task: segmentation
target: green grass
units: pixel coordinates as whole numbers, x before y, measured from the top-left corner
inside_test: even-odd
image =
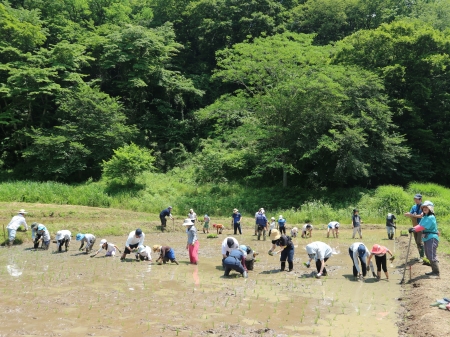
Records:
[[[77,205],[128,210],[156,214],[171,204],[174,214],[183,218],[192,207],[200,217],[206,213],[215,218],[220,217],[228,219],[236,206],[244,216],[252,217],[257,209],[264,207],[268,216],[277,218],[281,214],[286,218],[289,224],[301,224],[311,221],[314,225],[325,224],[333,220],[338,221],[342,224],[349,224],[353,208],[358,208],[364,224],[384,224],[387,212],[394,213],[400,226],[410,226],[410,220],[401,215],[412,207],[414,193],[422,193],[424,201],[428,199],[435,203],[435,209],[442,235],[446,238],[450,238],[450,226],[445,225],[450,221],[450,189],[434,184],[412,183],[406,188],[388,185],[371,190],[359,188],[340,189],[331,191],[326,189],[312,191],[298,188],[284,190],[279,187],[250,187],[235,183],[205,184],[199,185],[194,182],[190,172],[178,169],[166,174],[154,173],[146,173],[140,176],[135,185],[126,185],[108,184],[104,181],[95,182],[89,181],[83,184],[71,185],[51,182],[12,181],[0,183],[0,202],[20,202],[69,205]]]

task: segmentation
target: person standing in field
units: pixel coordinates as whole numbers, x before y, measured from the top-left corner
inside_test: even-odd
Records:
[[[386,228],[389,240],[393,240],[395,235],[395,228],[396,228],[395,224],[396,216],[389,212],[386,218]]]
[[[360,239],[362,239],[362,233],[361,226],[362,222],[361,218],[359,214],[359,210],[354,208],[352,218],[352,223],[353,231],[352,238],[355,238],[356,233],[359,233]]]
[[[21,226],[25,226],[25,231],[28,231],[28,226],[25,220],[25,214],[28,214],[27,213],[24,209],[20,209],[17,215],[13,217],[7,226],[8,234],[8,241],[7,243],[8,247],[12,246],[14,242],[18,228]]]
[[[241,224],[241,219],[242,217],[238,210],[238,209],[235,208],[233,211],[232,218],[232,223],[234,230],[234,235],[237,235],[237,231],[239,231],[239,234],[242,235]]]
[[[203,222],[204,220],[203,227],[203,233],[205,234],[209,234],[209,228],[210,218],[206,213],[204,216]]]
[[[284,219],[282,215],[279,215],[278,225],[279,229],[279,231],[280,233],[285,235],[286,233],[286,219]]]
[[[315,260],[316,266],[317,271],[316,278],[320,278],[322,276],[328,276],[325,264],[332,255],[332,248],[328,245],[323,242],[317,241],[311,243],[306,246],[306,251],[309,257],[309,261],[305,264],[309,269],[310,264],[313,259]]]
[[[386,255],[388,252],[391,257],[390,260],[392,261],[395,259],[389,249],[385,247],[378,244],[374,244],[372,248],[371,253],[368,259],[368,263],[369,265],[373,255],[374,257],[375,255],[375,260],[377,268],[377,275],[376,277],[379,281],[381,277],[381,270],[382,268],[384,272],[388,281],[389,277],[389,274],[387,268],[387,257]]]
[[[113,257],[115,256],[117,251],[120,253],[121,253],[120,249],[115,245],[112,243],[107,242],[107,240],[106,239],[102,239],[100,242],[100,247],[98,251],[97,249],[97,252],[89,256],[92,258],[94,257],[103,250],[107,251],[106,252],[105,257]]]
[[[67,252],[70,245],[71,237],[71,232],[68,230],[61,230],[57,232],[56,235],[55,239],[57,244],[57,248],[58,252],[62,252],[62,247],[64,244],[65,248],[66,253]]]
[[[260,208],[255,214],[255,232],[254,236],[257,236],[258,234],[258,225],[257,220],[258,216],[261,212],[263,214],[265,213],[264,208]]]
[[[187,216],[191,221],[194,225],[195,225],[197,218],[197,216],[193,209],[190,209],[188,214]]]
[[[186,248],[187,249],[189,253],[190,263],[196,265],[198,264],[198,257],[199,243],[197,235],[197,230],[194,224],[190,218],[184,220],[183,225],[187,227],[187,238],[188,236]]]
[[[307,238],[309,235],[310,239],[312,236],[313,226],[310,224],[305,224],[302,228],[302,232],[301,237],[303,238]]]
[[[423,214],[420,224],[413,227],[409,229],[410,234],[411,233],[421,232],[423,235],[422,241],[424,242],[425,254],[431,265],[432,271],[426,274],[426,275],[438,278],[440,278],[439,261],[436,252],[438,247],[439,241],[439,233],[436,218],[434,212],[434,204],[430,201],[425,201],[421,206]]]
[[[43,224],[39,224],[35,222],[31,224],[32,235],[32,239],[34,242],[34,249],[37,249],[39,246],[39,244],[42,240],[42,246],[41,246],[44,250],[48,250],[50,243],[51,239],[50,234],[48,230]]]
[[[167,224],[167,220],[166,217],[169,217],[172,221],[173,217],[171,213],[172,209],[172,206],[170,206],[162,211],[161,211],[160,215],[161,227],[161,231],[165,231],[163,230],[165,229]]]
[[[413,227],[415,227],[420,224],[423,214],[422,207],[422,195],[417,193],[414,197],[414,203],[416,203],[412,206],[410,211],[404,214],[405,216],[410,218],[412,222]],[[415,241],[419,254],[419,259],[417,260],[422,260],[424,256],[424,251],[422,237],[422,232],[418,230],[414,232],[414,235]]]
[[[271,220],[269,226],[269,234],[268,234],[270,238],[271,231],[274,229],[278,229],[277,223],[275,217],[271,217]]]
[[[266,233],[268,222],[268,221],[264,213],[260,212],[257,217],[256,220],[258,227],[258,235],[257,239],[260,240],[261,236],[262,233],[263,235],[263,239],[266,240]]]
[[[333,235],[333,238],[338,238],[339,229],[340,225],[339,222],[335,221],[333,221],[329,223],[327,227],[327,237],[328,239],[331,231]],[[353,236],[355,235],[354,233]]]
[[[121,261],[125,260],[126,255],[131,254],[134,249],[137,249],[137,247],[144,244],[145,235],[140,228],[139,228],[134,231],[131,231],[126,242],[124,251],[121,257]]]
[[[88,254],[91,252],[96,241],[96,237],[94,235],[87,233],[86,234],[78,233],[76,236],[76,241],[80,241],[81,243],[80,248],[79,246],[79,251],[81,251],[84,249],[85,249],[85,253]]]
[[[272,240],[272,248],[268,251],[269,255],[274,255],[275,250],[277,246],[281,249],[277,252],[275,254],[281,252],[280,257],[280,261],[281,265],[280,272],[285,270],[286,261],[287,259],[289,268],[287,272],[291,272],[293,269],[294,247],[294,245],[290,236],[282,235],[278,230],[274,229],[271,233],[270,239]]]
[[[349,254],[352,260],[353,264],[353,275],[356,280],[360,279],[363,280],[369,270],[368,257],[370,256],[370,252],[364,244],[360,242],[354,242],[349,248]],[[361,267],[358,265],[360,260],[361,264]]]

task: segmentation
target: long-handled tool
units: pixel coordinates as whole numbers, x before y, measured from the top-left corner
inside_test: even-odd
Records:
[[[412,233],[410,233],[410,238],[407,251],[405,263],[404,269],[403,276],[400,282],[400,284],[403,284],[404,282],[405,276],[408,260],[409,254],[412,238]]]
[[[173,219],[172,217],[173,227],[173,231],[175,231],[174,217]]]

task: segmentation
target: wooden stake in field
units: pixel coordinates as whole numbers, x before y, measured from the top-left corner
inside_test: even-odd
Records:
[[[5,230],[5,226],[3,223],[3,231],[5,242],[6,240],[6,235]]]
[[[173,225],[173,231],[175,231],[174,217],[173,219],[172,217]]]

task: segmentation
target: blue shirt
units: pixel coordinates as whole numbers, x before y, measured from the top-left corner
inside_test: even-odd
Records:
[[[160,217],[163,217],[170,216],[171,213],[169,209],[167,209],[169,208],[165,209],[160,213]]]
[[[267,224],[267,219],[265,215],[261,213],[260,212],[256,218],[256,224],[258,224],[258,226],[266,226]]]
[[[232,215],[233,221],[236,225],[236,223],[240,222],[241,216],[241,214],[239,213],[233,213]]]
[[[424,227],[425,228],[422,233],[424,235],[422,240],[424,241],[424,242],[434,238],[435,239],[439,240],[437,224],[436,219],[434,215],[430,215],[428,216],[424,216],[421,220],[420,226]]]
[[[421,204],[417,205],[416,203],[415,205],[413,205],[410,211],[411,214],[419,215],[423,213],[422,209],[421,208]],[[420,223],[421,219],[422,218],[418,218],[416,219],[418,224]]]
[[[279,219],[278,221],[279,227],[284,227],[286,223],[286,220],[284,219]]]
[[[233,249],[229,254],[229,256],[224,260],[224,264],[231,265],[242,265],[242,258],[244,257],[244,253],[241,250],[237,249]]]
[[[361,219],[359,215],[353,215],[352,217],[352,221],[353,227],[359,227],[360,225]]]

